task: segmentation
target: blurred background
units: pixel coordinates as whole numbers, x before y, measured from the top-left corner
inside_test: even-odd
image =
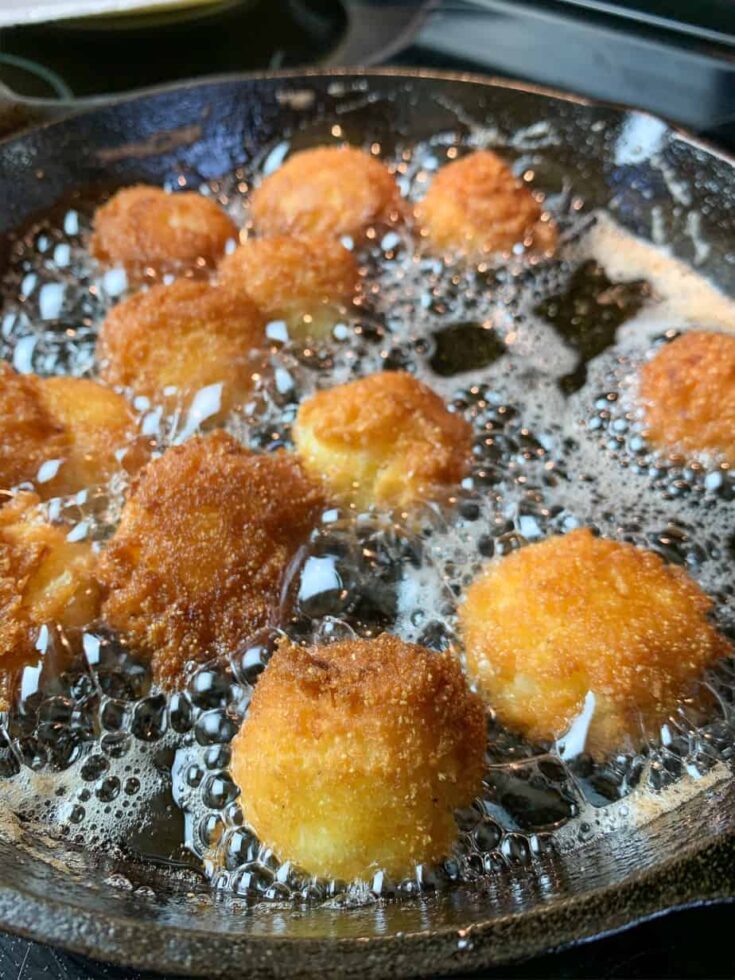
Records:
[[[117,12],[125,0],[0,0],[0,21],[41,20],[0,29],[0,81],[20,97],[72,101],[85,100],[147,86],[207,75],[301,66],[403,64],[467,69],[520,78],[612,101],[635,104],[662,114],[714,138],[731,139],[735,98],[735,2],[731,0],[359,0],[126,0],[137,6],[147,2],[157,5],[126,14]],[[42,21],[68,11],[76,4],[79,8],[108,10],[105,16]]]
[[[0,83],[8,99],[64,113],[131,90],[203,76],[304,66],[399,65],[478,71],[556,87],[600,99],[631,104],[659,113],[735,152],[735,0],[369,0],[146,0],[154,6],[122,13],[123,0],[0,0]],[[735,959],[726,936],[735,919],[732,905],[676,913],[623,934],[492,974],[513,977],[735,977]],[[18,939],[0,936],[0,980],[34,980],[41,977],[68,980],[133,980],[140,975],[105,967]],[[68,17],[72,5],[106,11],[104,16]]]

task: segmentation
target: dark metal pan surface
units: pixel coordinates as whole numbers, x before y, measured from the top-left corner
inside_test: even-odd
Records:
[[[719,778],[709,779],[705,790],[639,828],[608,833],[562,858],[540,858],[533,867],[510,869],[487,884],[431,897],[350,909],[319,907],[308,910],[264,904],[254,908],[183,881],[176,882],[148,867],[95,857],[42,841],[28,842],[11,819],[0,822],[0,928],[126,966],[201,976],[407,976],[470,971],[612,931],[670,908],[733,896],[735,788],[724,765]],[[623,225],[644,238],[654,239],[663,219],[671,252],[687,261],[707,255],[699,268],[728,293],[735,284],[735,162],[649,115],[479,77],[403,71],[334,71],[214,80],[145,94],[33,129],[0,145],[0,231],[4,236],[80,187],[141,182],[161,183],[184,170],[211,179],[232,170],[290,131],[307,129],[338,119],[348,140],[422,138],[442,129],[462,129],[470,121],[510,133],[548,119],[558,136],[552,163],[584,197],[586,207],[606,206]],[[121,872],[133,884],[153,884],[156,897],[114,887]],[[690,211],[698,212],[700,253],[687,230]],[[662,159],[672,180],[662,179]],[[682,187],[689,203],[682,207]]]

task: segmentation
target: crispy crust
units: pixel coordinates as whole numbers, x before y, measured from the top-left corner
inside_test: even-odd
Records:
[[[54,621],[65,627],[80,627],[93,621],[98,613],[101,594],[95,575],[97,558],[88,542],[68,542],[66,529],[46,523],[36,510],[40,499],[33,493],[20,493],[11,498],[0,510],[0,672],[5,676],[38,658],[34,647],[40,627],[45,623]]]
[[[441,398],[426,385],[405,372],[383,372],[318,393],[300,406],[294,430],[294,439],[307,471],[324,479],[334,492],[352,500],[361,507],[372,503],[407,506],[457,484],[467,470],[472,448],[472,429],[466,421],[448,410]]]
[[[222,384],[220,418],[251,390],[253,375],[262,364],[256,352],[263,340],[263,318],[252,302],[245,295],[235,295],[224,288],[187,280],[178,280],[169,285],[159,285],[131,297],[112,309],[101,327],[97,347],[101,377],[109,384],[123,387],[167,405],[188,404],[198,391],[213,384]]]
[[[471,585],[459,614],[469,670],[501,721],[538,741],[561,737],[582,709],[587,691],[594,693],[597,707],[589,729],[587,749],[597,756],[642,743],[641,726],[653,734],[707,665],[730,652],[728,643],[707,620],[712,601],[681,568],[666,565],[658,555],[630,545],[594,537],[586,528],[527,547],[489,565]]]
[[[43,485],[43,495],[77,492],[80,489],[105,482],[117,471],[123,469],[132,473],[142,464],[147,454],[147,449],[142,439],[138,438],[135,418],[127,401],[119,394],[90,380],[67,377],[38,379],[43,400],[68,433],[70,445],[69,453],[56,478]]]
[[[110,591],[102,613],[110,625],[131,637],[137,647],[152,658],[156,677],[167,685],[176,680],[187,660],[201,661],[236,651],[252,632],[264,626],[277,609],[285,569],[308,534],[322,505],[321,495],[303,474],[297,460],[288,454],[254,455],[221,430],[171,449],[144,469],[130,493],[118,528],[101,559],[100,578]]]
[[[480,790],[484,762],[485,721],[480,699],[469,691],[457,659],[450,651],[439,655],[386,634],[371,640],[350,640],[308,650],[282,642],[258,683],[247,719],[233,746],[233,776],[242,789],[242,803],[246,818],[261,839],[283,859],[292,860],[313,874],[349,879],[368,876],[381,866],[397,877],[409,873],[415,864],[435,862],[448,854],[456,835],[452,810],[470,803]]]
[[[224,251],[228,240],[237,238],[237,229],[233,222],[215,202],[194,192],[169,193],[158,187],[139,185],[120,190],[96,212],[90,248],[92,254],[104,265],[123,265],[133,280],[140,278],[148,267],[159,273],[166,271],[182,272],[199,268],[213,267]]]
[[[22,483],[33,481],[43,463],[50,459],[64,459],[70,451],[70,436],[61,421],[53,415],[41,396],[39,380],[36,376],[16,373],[8,364],[0,363],[0,489],[10,489]]]
[[[105,481],[124,465],[130,469],[140,460],[144,447],[133,447],[136,431],[133,413],[123,397],[89,380],[74,378],[40,378],[34,375],[20,375],[3,363],[0,367],[0,487],[7,489],[32,481],[43,498],[72,493]],[[39,471],[44,463],[58,460],[60,464],[53,478],[39,480]]]
[[[319,147],[295,153],[274,173],[265,178],[253,194],[251,204],[253,222],[258,233],[266,235],[290,235],[319,234],[360,238],[368,226],[398,218],[403,213],[403,204],[394,178],[382,163],[362,150],[349,146]]]
[[[352,253],[343,247],[339,241],[328,235],[294,237],[279,235],[271,238],[247,240],[221,262],[218,271],[218,279],[231,290],[244,291],[256,304],[268,320],[283,319],[287,321],[292,332],[306,336],[321,332],[322,321],[331,319],[332,326],[340,308],[350,302],[358,283],[358,266]]]
[[[685,455],[700,453],[708,454],[735,467],[735,336],[729,334],[692,331],[683,334],[662,348],[640,371],[639,395],[645,409],[645,435],[650,442],[662,449],[676,451]]]
[[[519,242],[536,251],[546,251],[555,248],[557,236],[556,226],[550,220],[543,220],[541,207],[527,186],[517,179],[499,156],[487,150],[479,150],[444,166],[436,174],[426,195],[416,209],[421,232],[434,250],[447,250],[477,258],[484,254],[508,252]]]

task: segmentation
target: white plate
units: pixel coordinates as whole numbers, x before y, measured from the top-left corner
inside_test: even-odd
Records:
[[[92,17],[97,15],[151,12],[161,12],[181,8],[214,4],[221,0],[37,0],[29,3],[29,0],[0,0],[0,27],[42,22],[69,18]]]

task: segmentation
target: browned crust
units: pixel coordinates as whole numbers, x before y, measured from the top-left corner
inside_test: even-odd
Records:
[[[22,598],[24,589],[31,574],[41,563],[46,549],[40,540],[24,548],[18,546],[5,531],[26,517],[39,500],[34,494],[23,493],[8,501],[0,510],[0,658],[0,663],[3,673],[14,670],[33,657],[33,651],[38,625],[29,620]]]
[[[405,372],[384,372],[319,392],[300,406],[294,433],[298,450],[303,453],[307,468],[317,471],[321,458],[311,458],[309,446],[318,444],[322,453],[364,453],[374,458],[378,470],[374,488],[363,487],[365,497],[377,492],[379,502],[404,503],[429,496],[440,488],[457,485],[467,470],[472,453],[472,428],[464,418],[449,411],[443,401],[431,388]],[[348,491],[352,476],[341,466],[332,473],[328,470],[323,474],[338,493]],[[385,478],[391,471],[395,471],[395,477]]]
[[[309,532],[323,502],[320,493],[303,474],[296,458],[285,453],[253,455],[224,432],[218,431],[171,449],[147,466],[131,489],[119,526],[102,558],[99,576],[110,592],[102,613],[111,626],[129,635],[139,649],[151,656],[158,679],[171,684],[188,660],[200,661],[232,652],[254,631],[264,626],[277,609],[284,570]]]
[[[542,208],[527,185],[518,180],[500,157],[488,150],[479,150],[443,166],[434,177],[426,195],[417,207],[417,216],[423,235],[435,249],[454,251],[471,256],[507,252],[519,243],[536,250],[551,250],[556,244],[557,233],[554,223],[543,219]]]
[[[34,375],[25,375],[17,373],[7,364],[0,362],[0,489],[10,489],[22,483],[34,481],[42,464],[49,459],[64,459],[70,451],[70,438],[63,424],[53,416],[43,400],[38,378]]]
[[[283,858],[294,860],[315,873],[353,876],[369,874],[370,866],[387,866],[391,874],[406,874],[415,863],[436,861],[447,854],[456,833],[451,811],[472,802],[481,788],[486,739],[484,712],[479,698],[469,691],[458,660],[451,652],[435,653],[384,633],[372,640],[349,640],[308,650],[283,641],[259,680],[246,721],[233,746],[233,774],[242,789],[242,804],[247,818],[264,841]],[[318,837],[334,834],[340,842],[332,850],[337,867],[309,866],[320,858],[311,841],[298,845],[304,821]]]
[[[524,548],[488,566],[471,585],[459,614],[469,670],[502,721],[536,739],[548,740],[561,736],[581,710],[588,690],[596,696],[596,711],[589,731],[588,748],[597,755],[641,742],[642,727],[653,734],[707,666],[730,651],[729,645],[707,619],[713,603],[683,569],[665,564],[657,554],[627,544],[596,537],[586,528]]]
[[[368,226],[398,218],[403,213],[403,205],[395,179],[381,162],[358,148],[347,146],[334,147],[319,147],[295,153],[274,173],[265,178],[252,195],[251,211],[255,229],[263,235],[299,235],[316,233],[339,237],[345,235],[361,238]]]
[[[23,483],[35,483],[37,492],[44,498],[74,492],[103,481],[124,464],[128,469],[145,454],[144,446],[132,446],[135,439],[135,421],[131,409],[121,396],[89,380],[69,377],[47,378],[18,374],[5,364],[0,364],[0,489],[11,489]],[[54,460],[60,464],[55,477],[39,482],[38,477],[42,464]],[[128,447],[136,449],[122,458],[123,452]]]
[[[692,331],[683,334],[662,348],[640,371],[639,395],[645,409],[645,436],[656,446],[686,455],[704,452],[735,466],[735,336],[723,333]]]
[[[87,542],[68,542],[67,529],[46,523],[37,512],[39,498],[33,493],[19,493],[6,501],[0,509],[0,673],[7,675],[37,658],[35,644],[41,625],[52,620],[71,627],[77,627],[93,621],[99,608],[100,594],[95,575],[97,557]],[[63,569],[65,581],[57,578]]]
[[[333,236],[320,234],[300,237],[281,235],[263,239],[248,239],[219,264],[218,279],[232,290],[244,290],[267,317],[274,319],[288,316],[295,312],[308,314],[321,304],[346,304],[353,296],[359,279],[357,263],[352,253],[346,249]]]
[[[317,728],[302,729],[300,735],[315,735],[319,727],[343,726],[346,731],[360,718],[360,724],[396,724],[401,730],[395,741],[396,754],[410,762],[410,752],[402,740],[403,735],[414,736],[430,716],[438,725],[447,746],[461,745],[465,740],[484,743],[484,714],[477,697],[469,692],[458,658],[450,651],[439,653],[405,641],[392,634],[384,633],[372,639],[352,639],[316,647],[303,647],[286,640],[281,641],[254,693],[247,724],[258,725],[261,714],[279,713],[285,723],[302,717],[298,706],[314,713],[313,723]],[[482,767],[478,762],[473,773],[465,774],[470,794],[477,788],[477,773]],[[377,759],[379,766],[389,761]]]
[[[96,212],[90,248],[92,254],[104,265],[123,265],[133,279],[139,278],[148,267],[159,272],[212,267],[223,253],[228,240],[237,238],[237,228],[227,214],[212,200],[194,192],[169,193],[158,187],[139,185],[120,190]]]
[[[252,354],[263,342],[263,318],[253,303],[245,295],[236,295],[224,288],[187,280],[177,280],[169,285],[159,285],[133,296],[114,307],[107,316],[100,330],[96,351],[102,377],[106,383],[132,389],[135,393],[165,401],[165,389],[176,388],[178,398],[185,400],[207,384],[222,382],[230,393],[232,400],[249,390],[252,384],[252,376],[258,365]]]

